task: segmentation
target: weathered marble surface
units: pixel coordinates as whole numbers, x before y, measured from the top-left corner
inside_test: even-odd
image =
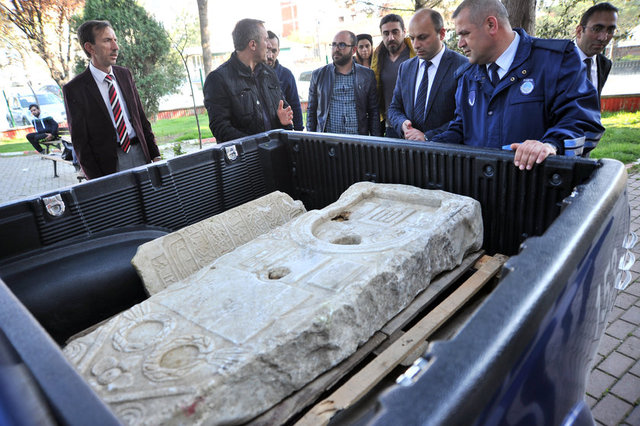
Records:
[[[348,356],[423,290],[433,276],[460,263],[465,253],[479,249],[482,243],[482,223],[479,203],[472,199],[438,191],[429,191],[407,186],[358,183],[345,192],[337,202],[320,211],[311,211],[221,257],[194,276],[172,285],[90,333],[72,342],[63,350],[70,361],[125,424],[209,424],[238,423],[253,418]]]
[[[184,279],[205,267],[222,255],[242,245],[306,212],[303,204],[299,201],[295,201],[288,195],[279,191],[272,193],[157,239],[141,245],[133,259],[132,263],[142,280],[148,293],[152,295],[164,289],[171,284]]]

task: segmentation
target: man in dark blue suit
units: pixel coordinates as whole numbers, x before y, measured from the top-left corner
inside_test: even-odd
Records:
[[[413,16],[409,24],[409,35],[417,56],[404,62],[400,66],[392,100],[388,113],[389,121],[398,134],[409,140],[425,140],[445,130],[450,120],[454,119],[455,107],[455,95],[457,84],[455,72],[459,67],[469,62],[465,57],[446,48],[443,43],[445,30],[442,16],[436,11],[429,9],[422,9]]]
[[[31,104],[29,109],[33,116],[32,122],[35,130],[35,132],[27,134],[26,137],[33,147],[40,153],[44,153],[44,149],[40,144],[40,142],[53,140],[57,138],[58,128],[58,123],[51,117],[40,118],[40,107],[36,104]]]

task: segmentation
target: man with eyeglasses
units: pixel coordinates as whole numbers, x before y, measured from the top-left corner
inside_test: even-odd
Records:
[[[375,76],[372,70],[357,64],[352,58],[356,50],[356,35],[349,31],[341,31],[335,36],[331,45],[333,63],[313,71],[309,91],[307,115],[307,130],[312,131],[345,134],[380,135]]]
[[[468,57],[470,64],[460,77],[456,93],[456,114],[446,130],[430,139],[435,142],[455,143],[488,148],[515,150],[514,165],[521,170],[529,170],[551,155],[582,155],[580,142],[589,135],[602,133],[597,91],[587,80],[575,46],[571,41],[538,39],[530,36],[521,28],[511,29],[507,10],[500,0],[464,0],[452,15],[459,40],[458,45]]]
[[[582,16],[579,24],[576,29],[576,43],[579,49],[580,58],[585,64],[587,77],[597,89],[599,95],[600,95],[613,63],[603,54],[604,50],[611,40],[617,28],[618,9],[609,3],[603,2],[595,5],[586,10]]]

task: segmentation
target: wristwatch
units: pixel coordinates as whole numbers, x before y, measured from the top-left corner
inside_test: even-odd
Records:
[[[429,140],[426,133],[424,135],[424,139],[425,141],[429,141]]]

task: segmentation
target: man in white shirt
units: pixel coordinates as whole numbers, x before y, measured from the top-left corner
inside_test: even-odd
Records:
[[[446,32],[442,17],[436,10],[422,9],[413,16],[409,24],[409,36],[417,56],[404,62],[400,66],[392,100],[388,110],[388,122],[404,139],[421,141],[445,130],[450,120],[454,119],[455,107],[455,94],[457,86],[457,80],[454,75],[458,68],[469,62],[465,57],[445,47],[443,41]]]
[[[609,3],[603,2],[590,7],[582,16],[579,24],[576,29],[576,41],[580,58],[585,64],[587,77],[598,90],[598,95],[601,95],[602,89],[606,81],[612,65],[612,62],[603,54],[604,50],[611,40],[617,29],[618,9]]]
[[[91,179],[139,166],[161,159],[150,124],[143,110],[139,95],[131,73],[127,68],[115,66],[119,49],[116,36],[113,29],[108,21],[87,21],[78,28],[78,39],[90,62],[86,70],[63,87],[64,96],[69,128],[75,152],[87,178]]]

